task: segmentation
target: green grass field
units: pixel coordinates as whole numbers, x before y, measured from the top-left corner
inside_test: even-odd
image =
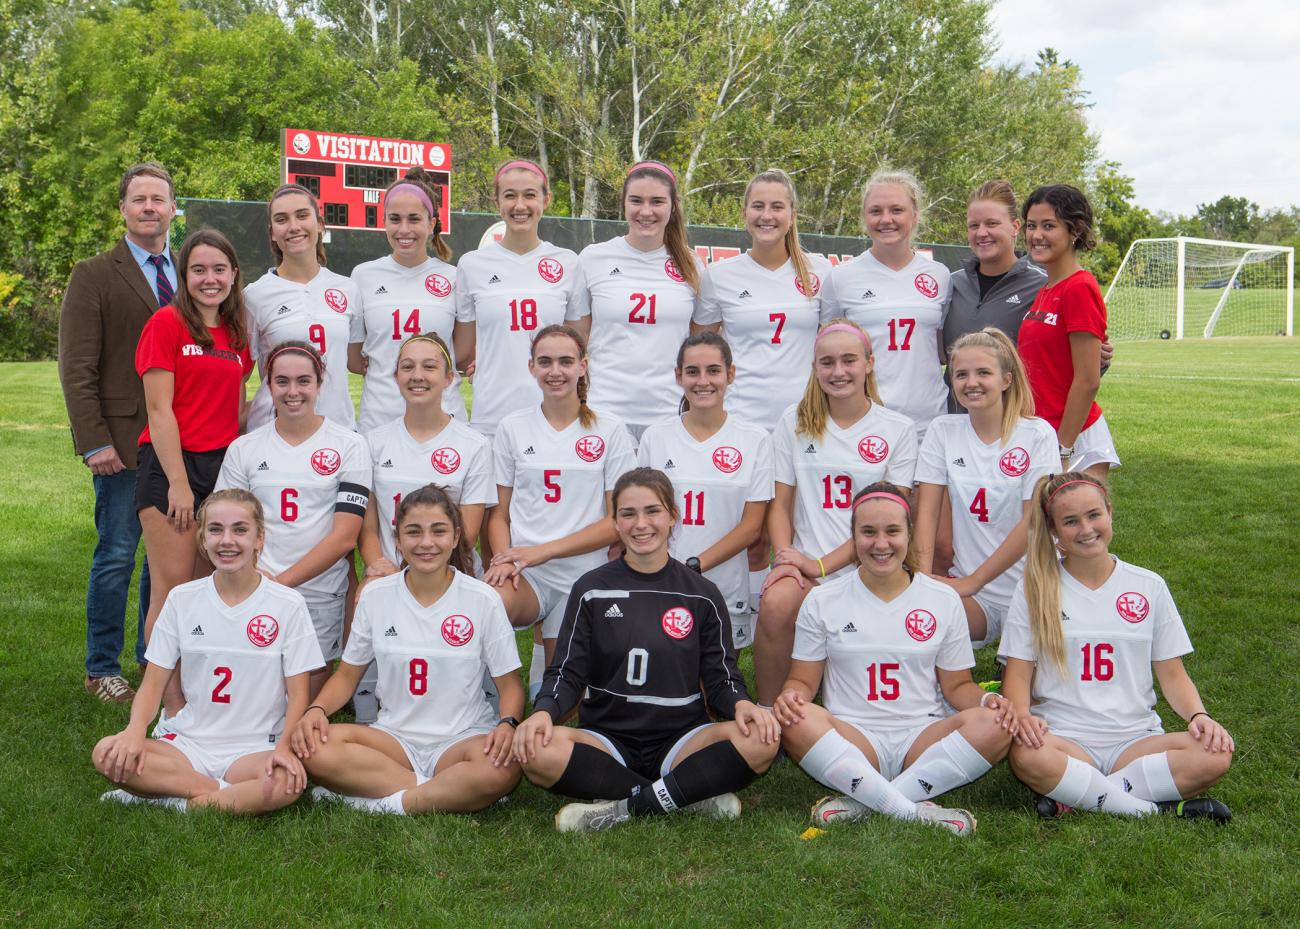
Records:
[[[1,365],[0,603],[0,926],[69,927],[451,926],[844,927],[881,926],[1093,926],[1230,927],[1299,925],[1300,700],[1299,547],[1300,343],[1290,339],[1123,344],[1100,396],[1126,465],[1115,477],[1117,554],[1165,575],[1198,650],[1186,662],[1209,707],[1237,738],[1236,765],[1215,793],[1236,812],[1228,828],[1162,818],[1140,821],[1076,814],[1054,822],[1035,818],[1026,791],[1003,766],[948,799],[979,816],[979,831],[971,840],[879,817],[802,842],[809,804],[826,792],[790,764],[782,765],[743,793],[743,819],[728,825],[683,818],[638,822],[610,833],[561,837],[551,825],[560,800],[525,784],[501,807],[473,817],[379,818],[307,802],[260,821],[98,804],[105,785],[88,763],[93,742],[125,724],[126,708],[95,703],[82,690],[85,582],[93,539],[89,474],[73,455],[53,363]],[[990,648],[980,655],[977,676],[987,676],[993,661]]]

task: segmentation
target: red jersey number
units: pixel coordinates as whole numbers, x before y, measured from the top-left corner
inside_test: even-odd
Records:
[[[308,339],[317,349],[323,357],[326,353],[326,338],[324,325],[319,324],[311,324],[308,329]]]
[[[628,319],[629,323],[654,325],[656,321],[656,294],[632,293],[630,299],[634,305],[630,311]]]
[[[232,668],[222,666],[214,668],[214,675],[219,678],[218,682],[213,689],[211,695],[212,703],[229,704],[231,701],[231,695],[225,692],[225,688],[229,685],[233,676]]]
[[[421,331],[419,321],[419,308],[410,311],[403,323],[401,319],[401,310],[392,311],[393,329],[392,339],[398,341],[404,340],[405,335],[419,335]]]
[[[281,520],[284,522],[293,522],[298,518],[299,510],[296,501],[299,492],[293,488],[286,488],[282,490],[280,501],[281,503]]]
[[[770,342],[775,345],[781,344],[781,334],[787,318],[786,313],[769,313],[769,321],[774,323],[775,327]]]
[[[697,492],[687,491],[684,495],[684,501],[682,525],[687,526],[705,526],[704,507],[705,492],[701,491]]]
[[[1114,675],[1114,663],[1109,656],[1113,656],[1114,646],[1109,643],[1088,644],[1081,646],[1083,661],[1081,681],[1087,682],[1096,681],[1101,682],[1110,681]]]
[[[897,319],[890,319],[888,323],[889,333],[888,351],[910,351],[910,341],[916,326],[916,320],[912,318],[901,318]],[[899,332],[903,333],[900,340]]]
[[[824,509],[846,509],[850,507],[852,500],[852,478],[847,475],[827,475],[822,480],[824,492],[822,505]]]
[[[982,523],[989,523],[989,512],[986,497],[986,488],[979,488],[976,493],[969,507],[969,512],[976,516],[977,520]]]
[[[538,309],[536,300],[529,298],[510,301],[511,319],[510,331],[531,331],[537,329],[538,319]]]
[[[408,681],[409,691],[412,695],[421,696],[427,693],[428,681],[428,664],[426,660],[421,658],[414,658],[409,661],[408,674]]]
[[[899,683],[895,673],[901,668],[899,663],[874,663],[867,666],[867,701],[891,701],[899,699],[900,692]]]
[[[561,498],[561,488],[557,481],[561,473],[561,469],[548,469],[543,471],[543,482],[547,490],[543,497],[546,502],[553,503],[559,502]]]

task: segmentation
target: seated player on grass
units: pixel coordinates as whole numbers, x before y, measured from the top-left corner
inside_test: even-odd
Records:
[[[133,703],[129,725],[121,733],[101,739],[91,754],[95,769],[122,788],[106,792],[101,799],[129,803],[145,802],[182,810],[209,805],[235,813],[264,813],[293,803],[307,784],[303,766],[280,738],[286,724],[292,727],[307,705],[309,674],[324,663],[302,595],[263,576],[255,566],[264,541],[263,511],[257,499],[246,490],[228,489],[215,492],[204,501],[196,517],[199,552],[215,567],[212,575],[177,586],[168,595],[149,641],[147,671]],[[179,660],[186,707],[169,721],[169,732],[153,740],[146,737],[147,724],[158,714],[163,688]]]
[[[1154,573],[1116,559],[1108,550],[1112,535],[1112,505],[1105,485],[1087,473],[1069,472],[1041,478],[1035,488],[1028,530],[1028,554],[1024,581],[1015,591],[1000,648],[1007,660],[1003,692],[1016,706],[1021,722],[1009,762],[1015,775],[1039,795],[1039,815],[1053,816],[1068,808],[1135,816],[1167,811],[1181,817],[1208,817],[1223,824],[1232,817],[1226,805],[1212,798],[1197,796],[1221,780],[1228,771],[1235,745],[1230,733],[1209,715],[1180,658],[1193,649],[1165,581]],[[1152,669],[1169,704],[1188,724],[1187,732],[1165,733],[1155,707]]]

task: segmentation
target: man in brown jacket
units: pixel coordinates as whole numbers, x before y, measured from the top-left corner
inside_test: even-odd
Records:
[[[127,232],[112,249],[74,266],[61,308],[59,335],[59,369],[75,447],[94,477],[96,544],[90,571],[86,604],[87,626],[86,690],[103,701],[129,702],[135,693],[121,673],[120,656],[124,640],[125,610],[141,532],[134,499],[139,436],[147,420],[142,381],[135,369],[135,353],[140,334],[149,317],[172,299],[178,278],[168,244],[169,227],[176,208],[172,181],[164,166],[152,162],[133,165],[125,174],[119,187],[119,207]],[[147,562],[141,569],[136,663],[144,664],[144,627],[149,595]]]

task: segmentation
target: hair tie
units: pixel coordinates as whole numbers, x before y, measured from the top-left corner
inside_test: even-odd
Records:
[[[269,378],[275,359],[284,353],[297,352],[309,358],[318,377],[323,377],[324,371],[323,359],[316,353],[306,347],[298,345],[283,345],[276,348],[268,355],[266,363],[266,370]]]
[[[503,174],[508,171],[518,169],[523,169],[531,172],[535,174],[542,180],[544,184],[549,184],[549,180],[546,174],[538,165],[531,161],[523,159],[516,159],[506,163],[499,168],[494,176],[494,182],[498,181]]]
[[[876,498],[883,499],[888,499],[901,505],[909,516],[911,515],[910,505],[906,499],[899,494],[887,491],[875,491],[864,494],[858,498],[853,507],[854,513],[861,503],[867,500]]]
[[[434,344],[444,355],[447,361],[448,370],[454,374],[454,365],[446,348],[443,344],[436,339],[426,334],[418,334],[407,339],[403,344],[403,348],[411,343],[419,341]]]
[[[1065,482],[1049,493],[1043,505],[1044,514],[1047,514],[1054,498],[1063,490],[1073,485],[1085,484],[1097,488],[1105,497],[1106,493],[1100,484],[1092,480],[1080,478],[1070,480]]]
[[[872,348],[869,336],[863,330],[852,324],[843,322],[829,324],[818,332],[815,338],[814,345],[825,336],[835,332],[844,332],[856,336],[862,343],[868,356],[872,354]]]
[[[627,176],[630,176],[637,171],[643,169],[652,169],[664,174],[671,180],[675,186],[677,183],[677,178],[674,172],[666,165],[660,162],[651,160],[647,160],[636,163],[628,169]]]
[[[387,199],[398,192],[409,192],[414,194],[426,208],[431,220],[438,220],[438,213],[434,208],[432,201],[427,193],[414,183],[407,181],[402,181],[390,188],[385,196],[385,206],[387,203]]]

